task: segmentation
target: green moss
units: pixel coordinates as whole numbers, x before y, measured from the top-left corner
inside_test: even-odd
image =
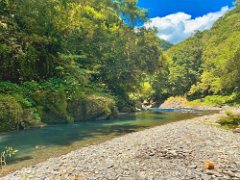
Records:
[[[67,109],[67,100],[64,91],[58,91],[54,92],[45,90],[39,90],[34,93],[33,97],[34,101],[40,106],[37,106],[37,110],[39,113],[43,122],[49,124],[59,123],[72,122],[71,118],[68,116]]]
[[[38,109],[32,108],[27,108],[29,109],[24,109],[23,112],[23,118],[24,126],[27,127],[32,127],[39,126],[43,124],[41,121],[41,118],[37,110]]]
[[[14,130],[20,127],[24,128],[41,125],[43,123],[49,124],[66,123],[70,123],[81,120],[106,119],[113,117],[117,114],[117,110],[115,102],[111,96],[99,93],[96,95],[92,95],[93,92],[85,93],[79,89],[69,96],[69,89],[72,88],[68,86],[60,79],[54,78],[38,83],[34,81],[18,85],[8,82],[0,82],[0,94],[2,93],[0,100],[0,114],[1,124],[0,131],[5,131]]]
[[[20,124],[23,120],[23,110],[21,106],[14,97],[7,95],[2,95],[1,93],[0,98],[0,131],[8,131],[15,130],[19,128]]]
[[[100,119],[108,119],[113,117],[117,115],[118,111],[116,107],[115,102],[114,100],[108,97],[101,96],[97,95],[92,95],[79,99],[75,99],[70,102],[68,107],[69,111],[73,117],[75,121],[87,120]]]
[[[109,98],[105,97],[97,96],[91,96],[86,99],[86,119],[91,119],[102,118],[104,119],[111,118],[116,112],[115,104],[113,100]]]

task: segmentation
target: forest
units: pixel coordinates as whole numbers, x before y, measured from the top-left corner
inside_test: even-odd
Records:
[[[145,96],[150,96],[153,91],[149,79],[159,74],[165,61],[158,37],[153,29],[140,28],[136,29],[134,25],[138,22],[147,20],[147,11],[138,7],[136,0],[128,1],[95,0],[91,1],[85,0],[80,1],[68,0],[44,0],[40,1],[34,0],[0,0],[0,7],[0,80],[0,131],[20,129],[30,126],[37,126],[43,123],[61,123],[100,118],[110,118],[114,116],[120,111],[132,111]]]
[[[137,0],[121,0],[117,1],[107,0],[80,0],[0,0],[0,123],[0,131],[8,131],[47,124],[60,123],[70,123],[83,120],[98,119],[108,119],[114,117],[120,112],[131,112],[141,109],[141,103],[145,100],[152,100],[160,103],[172,96],[185,96],[190,100],[207,99],[214,103],[223,104],[238,104],[240,97],[240,11],[239,0],[236,3],[236,7],[215,23],[212,29],[201,32],[197,32],[188,39],[174,46],[167,42],[158,38],[156,29],[147,29],[143,27],[136,27],[136,23],[148,21],[147,10],[137,6]]]
[[[167,51],[167,54],[172,61],[169,69],[168,80],[167,82],[170,87],[167,92],[171,95],[179,96],[184,95],[190,100],[194,100],[204,98],[210,102],[220,104],[239,104],[240,82],[240,13],[239,0],[237,6],[216,22],[210,30],[196,32],[193,36],[182,42],[176,45]]]

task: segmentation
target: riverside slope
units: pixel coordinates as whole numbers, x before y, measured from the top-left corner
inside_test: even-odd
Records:
[[[69,179],[73,180],[82,179],[123,179],[127,180],[136,179],[176,180],[181,179],[201,179],[205,180],[212,179],[223,179],[240,180],[240,134],[235,134],[229,131],[218,128],[213,125],[215,121],[225,114],[223,112],[219,114],[204,116],[189,120],[181,121],[130,134],[96,145],[86,147],[57,158],[52,158],[45,162],[26,168],[20,170],[1,178],[1,180],[18,180],[27,179],[36,180],[40,179],[53,180]],[[208,160],[213,161],[215,165],[215,170],[205,170],[203,167],[204,162]]]

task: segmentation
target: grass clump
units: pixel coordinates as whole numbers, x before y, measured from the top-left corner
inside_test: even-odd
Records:
[[[232,129],[236,128],[240,126],[240,114],[234,114],[230,111],[226,111],[225,114],[226,112],[227,117],[222,118],[217,122],[225,129]]]

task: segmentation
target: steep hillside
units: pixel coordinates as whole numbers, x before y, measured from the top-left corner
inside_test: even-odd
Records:
[[[197,98],[215,94],[222,95],[227,95],[240,92],[239,85],[240,87],[240,7],[238,6],[229,12],[223,17],[218,20],[211,29],[203,32],[198,32],[193,36],[182,42],[174,46],[167,51],[167,55],[171,58],[172,62],[169,68],[169,79],[170,89],[172,93],[171,95],[180,95],[187,94],[193,98]]]
[[[111,0],[84,0],[78,1],[66,0],[62,1],[50,0],[39,1],[35,0],[0,0],[0,131],[7,131],[39,125],[43,123],[49,124],[56,123],[71,123],[81,120],[110,118],[116,115],[118,109],[122,111],[133,111],[145,94],[138,93],[148,77],[160,70],[162,50],[159,46],[160,42],[154,30],[141,28],[136,32],[133,27],[136,21],[146,21],[146,10],[137,6],[137,0],[116,2]],[[130,95],[136,93],[140,94],[134,100]]]
[[[163,50],[164,51],[165,51],[172,47],[174,45],[169,42],[163,39],[160,39],[160,46]]]

